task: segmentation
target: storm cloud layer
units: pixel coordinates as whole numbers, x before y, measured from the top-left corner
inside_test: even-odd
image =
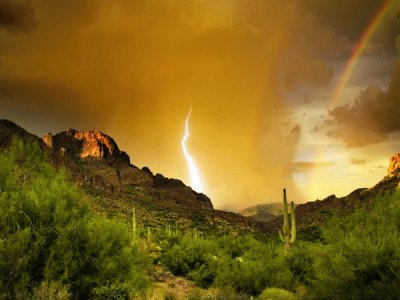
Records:
[[[29,31],[34,28],[36,24],[35,22],[34,9],[31,1],[27,0],[15,0],[11,1],[7,0],[0,0],[0,27],[11,32],[24,32]]]
[[[370,86],[360,93],[360,94],[355,100],[353,106],[340,106],[331,111],[330,114],[339,127],[330,133],[335,136],[342,139],[348,147],[360,147],[375,143],[381,142],[386,140],[390,134],[400,132],[400,66],[398,66],[393,75],[388,90],[384,91],[377,86]]]

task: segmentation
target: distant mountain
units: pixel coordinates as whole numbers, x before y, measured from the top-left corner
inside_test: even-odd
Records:
[[[296,205],[295,213],[297,226],[300,232],[306,238],[314,238],[318,236],[319,227],[325,223],[331,216],[343,216],[352,213],[354,209],[361,205],[368,205],[372,203],[376,197],[386,193],[390,193],[400,188],[400,152],[390,157],[387,175],[379,182],[374,186],[370,188],[358,188],[346,196],[338,198],[334,195],[331,195],[322,200],[311,201],[303,204]],[[266,222],[265,227],[267,231],[276,234],[282,225],[283,203],[271,203],[269,204],[261,204],[244,209],[238,212],[241,215],[252,218],[260,222]]]
[[[337,198],[335,195],[331,195],[322,200],[313,201],[298,205],[295,210],[296,220],[296,224],[300,235],[307,239],[318,238],[320,230],[319,227],[325,223],[333,216],[343,216],[351,214],[358,206],[368,206],[373,205],[376,198],[388,193],[392,193],[400,188],[400,153],[393,156],[390,160],[387,176],[371,188],[360,188],[355,190],[346,196]],[[281,227],[283,222],[283,217],[278,217],[269,221],[266,225],[267,231],[277,233]]]
[[[37,137],[10,121],[6,120],[0,120],[0,149],[8,146],[14,136],[26,141],[34,141],[38,143],[43,151],[47,153],[51,163],[57,168],[64,166],[67,170],[72,180],[89,194],[92,200],[91,204],[98,213],[120,217],[126,219],[130,217],[133,208],[135,207],[139,226],[164,227],[168,225],[184,230],[188,228],[195,228],[199,231],[206,230],[220,230],[224,232],[231,230],[263,230],[263,224],[241,215],[222,211],[214,210],[211,200],[204,194],[195,192],[178,179],[165,178],[162,174],[153,174],[149,168],[145,167],[141,169],[131,164],[129,155],[120,150],[116,142],[110,136],[98,131],[86,131],[82,132],[72,129],[55,134],[49,133],[42,138]]]
[[[268,222],[277,217],[278,216],[283,214],[283,204],[281,203],[271,203],[267,204],[260,204],[250,207],[244,209],[238,212],[240,214],[247,217],[250,217],[258,221],[263,222]]]
[[[260,222],[264,222],[267,223],[272,220],[279,216],[283,215],[283,203],[270,203],[266,204],[260,204],[250,207],[244,209],[238,212],[241,215],[247,217],[251,217],[251,218]],[[296,203],[294,207],[297,207]]]

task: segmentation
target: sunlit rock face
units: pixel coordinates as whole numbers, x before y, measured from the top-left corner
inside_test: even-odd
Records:
[[[391,157],[389,166],[388,170],[388,174],[389,176],[393,176],[399,173],[400,167],[400,153],[397,153]]]
[[[91,131],[79,132],[73,129],[69,129],[69,130],[59,133],[53,136],[50,132],[41,139],[50,147],[57,151],[61,151],[63,149],[67,149],[69,155],[82,158],[94,158],[103,159],[110,163],[121,162],[129,164],[130,160],[128,155],[124,152],[120,151],[117,145],[113,139],[107,135],[104,134],[99,131]]]
[[[115,193],[120,193],[128,186],[135,185],[152,186],[153,182],[152,175],[143,171],[136,167],[130,164],[130,158],[125,152],[121,151],[115,141],[109,136],[98,131],[88,131],[80,132],[72,129],[53,135],[49,133],[42,138],[43,142],[64,158],[64,162],[72,173],[75,180],[79,185],[89,187],[101,192],[102,194],[110,196]]]

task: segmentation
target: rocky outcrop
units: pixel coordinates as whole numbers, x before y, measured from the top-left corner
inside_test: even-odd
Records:
[[[388,175],[391,176],[395,176],[393,175],[399,174],[400,170],[400,153],[396,153],[398,154],[393,155],[390,160],[388,171]]]
[[[76,158],[78,157],[82,159],[91,158],[99,159],[107,161],[109,163],[121,163],[130,164],[130,157],[124,152],[120,151],[117,145],[113,139],[107,135],[102,133],[99,131],[91,131],[79,132],[73,129],[53,135],[49,133],[42,138],[43,142],[48,146],[61,153]]]
[[[73,129],[70,129],[54,135],[49,133],[42,138],[43,142],[56,153],[63,158],[65,164],[78,185],[100,192],[103,196],[112,197],[119,196],[123,191],[131,186],[139,185],[144,186],[152,186],[153,180],[151,175],[130,164],[130,158],[125,152],[121,151],[115,141],[109,136],[99,131],[88,131],[80,132]]]

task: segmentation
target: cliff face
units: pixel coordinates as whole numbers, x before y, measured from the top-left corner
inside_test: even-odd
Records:
[[[93,131],[79,132],[73,129],[53,135],[49,133],[42,138],[42,139],[47,146],[63,154],[67,151],[69,156],[83,159],[88,158],[94,158],[101,159],[109,163],[124,163],[129,164],[130,162],[129,156],[124,152],[120,151],[114,140],[110,137],[98,131]]]
[[[397,153],[391,157],[388,169],[388,175],[390,176],[394,176],[394,175],[399,173],[400,167],[400,153]]]

